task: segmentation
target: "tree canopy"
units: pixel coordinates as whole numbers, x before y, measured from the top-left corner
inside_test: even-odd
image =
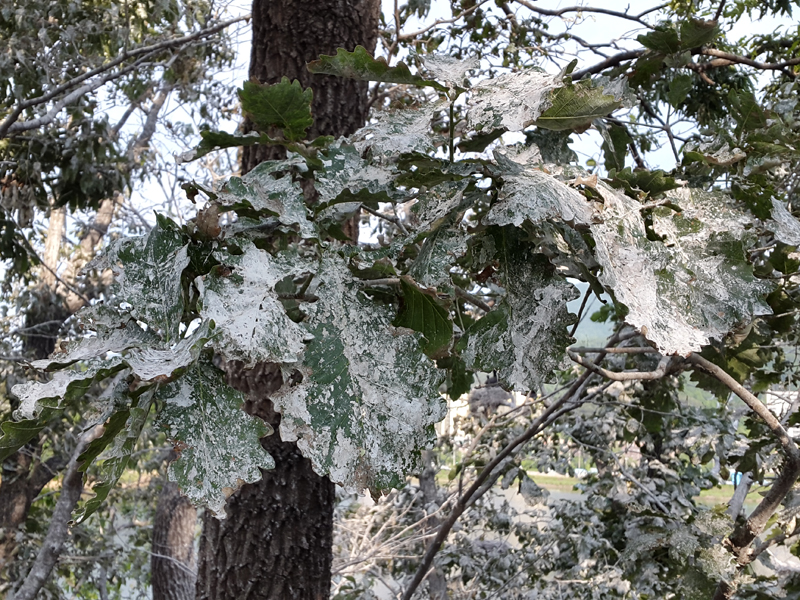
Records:
[[[184,186],[191,200],[204,203],[193,220],[183,225],[161,214],[146,236],[115,239],[91,266],[115,274],[105,297],[75,315],[80,335],[31,367],[53,375],[14,386],[15,417],[0,424],[0,460],[19,450],[95,386],[107,390],[83,417],[83,429],[104,425],[79,456],[80,470],[95,469],[92,498],[79,503],[76,521],[89,519],[122,476],[150,414],[178,454],[168,473],[188,497],[224,519],[227,496],[275,464],[258,439],[271,434],[296,443],[318,472],[350,491],[384,494],[424,471],[448,402],[487,384],[520,394],[525,401],[464,426],[474,443],[449,467],[458,485],[420,562],[394,567],[409,600],[432,567],[478,583],[484,595],[527,592],[558,598],[560,581],[578,581],[573,597],[770,597],[797,592],[794,571],[765,576],[751,565],[780,543],[797,553],[796,494],[800,457],[791,429],[798,421],[796,360],[800,223],[795,216],[799,172],[797,28],[743,41],[727,39],[731,24],[746,15],[793,14],[791,2],[676,2],[636,14],[589,7],[549,9],[521,0],[492,3],[463,0],[453,6],[453,17],[414,35],[400,33],[406,20],[425,17],[430,4],[409,2],[384,23],[386,58],[344,49],[307,65],[312,73],[369,81],[377,109],[368,125],[349,137],[305,139],[312,122],[312,92],[287,79],[269,86],[247,81],[238,92],[242,111],[256,130],[247,134],[204,130],[196,148],[180,158],[189,162],[217,150],[256,144],[284,147],[287,153],[211,190],[197,182]],[[279,433],[240,409],[246,398],[225,382],[223,364],[277,364],[284,385],[270,397],[282,418]],[[550,33],[545,19],[598,13],[632,22],[642,31],[626,41],[589,42],[570,32]],[[574,473],[577,453],[588,456],[597,470],[581,482],[581,502],[552,502],[527,473],[537,470]],[[507,521],[508,512],[480,502],[497,481],[505,490],[514,482],[542,526]],[[611,337],[595,347],[576,346],[573,338],[590,295],[604,302],[591,319],[608,323]],[[516,545],[477,544],[456,526],[468,510],[487,530],[515,533]],[[733,471],[747,476],[729,505],[706,506],[700,492],[723,485]],[[601,157],[580,163],[568,144],[590,129],[601,137]],[[674,153],[675,167],[650,168],[650,154],[661,142]],[[596,62],[554,56],[565,41],[596,55]],[[355,244],[344,231],[352,217],[363,217],[366,234]],[[41,117],[12,118],[17,108],[7,109],[8,135]],[[750,483],[762,485],[762,496],[742,515]],[[576,315],[566,305],[582,296],[576,283],[583,282],[584,303]],[[418,52],[399,62],[396,55],[412,42]],[[53,191],[54,204],[68,203],[67,192]],[[543,70],[549,58],[560,59],[559,69]]]

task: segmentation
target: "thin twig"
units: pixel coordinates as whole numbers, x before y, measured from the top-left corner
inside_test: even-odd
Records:
[[[458,519],[478,495],[490,489],[484,485],[497,467],[542,430],[562,415],[580,406],[578,402],[565,406],[574,397],[579,398],[592,375],[591,371],[585,371],[573,384],[565,394],[550,405],[529,427],[526,431],[512,441],[484,468],[464,495],[460,496],[447,520],[442,523],[436,537],[427,549],[414,577],[403,595],[401,600],[411,600],[414,593],[426,576],[433,562],[434,557],[441,547]],[[621,335],[619,330],[609,341],[609,347],[619,343]]]
[[[601,367],[589,360],[585,359],[570,349],[567,350],[570,359],[582,366],[610,380],[618,381],[652,380],[661,379],[669,373],[670,357],[666,356],[662,357],[657,367],[654,371],[641,372],[637,371],[630,371],[616,372],[610,371]]]
[[[585,308],[591,293],[592,293],[591,287],[587,287],[587,289],[579,309],[576,322],[568,335],[572,338],[575,334],[577,329],[582,322],[583,312]]]
[[[408,231],[404,226],[402,222],[398,217],[384,214],[363,204],[360,207],[368,213],[392,223],[396,225],[403,235],[408,235]]]
[[[251,15],[245,15],[218,24],[214,26],[182,37],[164,41],[135,49],[129,52],[125,52],[113,60],[92,70],[78,76],[54,88],[43,95],[20,102],[17,106],[0,125],[0,138],[4,137],[25,109],[48,102],[60,94],[80,84],[85,81],[112,69],[129,59],[136,58],[145,58],[165,49],[176,46],[180,46],[216,33],[235,23],[249,19]],[[117,76],[124,73],[120,71]]]
[[[492,307],[482,300],[473,294],[470,293],[455,285],[455,292],[457,296],[467,301],[487,313],[492,311]]]

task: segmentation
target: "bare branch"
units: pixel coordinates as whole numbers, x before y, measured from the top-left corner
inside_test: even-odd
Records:
[[[58,559],[68,534],[68,530],[71,513],[79,501],[83,487],[83,473],[79,469],[79,457],[83,452],[88,444],[102,433],[103,427],[99,425],[84,433],[81,437],[73,453],[63,478],[61,493],[51,518],[47,534],[31,569],[21,586],[10,594],[9,600],[33,600],[48,578]]]
[[[457,296],[467,301],[487,313],[492,311],[492,307],[482,300],[473,294],[470,293],[457,286],[455,288],[456,297]]]
[[[758,398],[729,375],[721,368],[695,353],[691,353],[688,360],[712,375],[731,390],[735,394],[768,426],[783,447],[785,459],[782,469],[761,501],[744,523],[738,525],[726,541],[726,545],[736,557],[740,567],[746,566],[755,558],[753,550],[749,550],[749,546],[763,530],[771,516],[777,511],[786,496],[791,490],[800,475],[800,452],[794,442],[778,419]],[[731,583],[723,580],[719,584],[714,596],[714,600],[725,600],[732,597],[733,587]]]
[[[664,4],[648,9],[641,13],[635,15],[625,12],[621,12],[608,9],[584,6],[572,6],[553,10],[543,8],[536,6],[527,0],[513,0],[536,13],[545,16],[559,17],[568,13],[586,13],[603,14],[635,22],[640,25],[649,29],[653,29],[653,26],[641,19],[646,15],[669,5],[670,4]]]
[[[519,436],[513,440],[482,470],[468,490],[456,502],[448,519],[442,523],[436,537],[429,545],[414,577],[402,596],[402,600],[410,600],[418,587],[427,575],[436,554],[442,546],[459,517],[473,502],[490,488],[494,481],[488,481],[498,466],[541,431],[565,413],[577,408],[583,403],[577,401],[583,393],[591,375],[591,371],[586,371],[576,380],[565,394],[556,400]],[[609,341],[609,347],[619,343],[621,337],[618,331]],[[597,360],[602,360],[603,355]],[[569,402],[574,397],[575,401]]]
[[[607,379],[618,381],[652,380],[661,379],[669,373],[670,357],[666,356],[662,357],[657,367],[654,371],[643,372],[635,371],[614,372],[603,368],[575,353],[571,348],[567,350],[570,359],[591,371],[598,374]]]
[[[765,63],[741,56],[711,48],[704,48],[700,50],[700,54],[719,58],[729,62],[726,64],[720,63],[713,66],[725,66],[736,63],[743,64],[762,70],[782,70],[787,67],[800,64],[800,57],[791,59],[778,63]],[[795,76],[792,72],[793,78]]]
[[[250,15],[245,15],[218,24],[213,26],[182,37],[164,41],[125,52],[113,60],[57,86],[43,95],[20,102],[9,115],[0,125],[0,138],[5,137],[25,109],[51,101],[59,95],[79,85],[83,82],[102,74],[133,58],[143,59],[166,49],[186,44],[215,34],[233,24],[250,19]],[[130,69],[124,69],[119,71],[106,81],[116,78],[126,73]]]
[[[628,60],[638,58],[646,52],[643,48],[638,50],[624,51],[609,57],[595,65],[573,72],[571,75],[573,81],[581,79],[585,76],[599,73],[608,68],[616,66]]]
[[[378,211],[367,206],[362,204],[360,207],[368,213],[392,223],[396,225],[404,235],[408,235],[408,232],[402,222],[399,218],[395,216],[387,215]]]
[[[448,19],[438,19],[429,25],[417,31],[403,34],[397,32],[397,41],[403,41],[415,38],[442,24],[450,24],[455,22],[474,11],[488,2],[490,0],[482,0],[473,6]],[[399,16],[396,20],[399,24]]]

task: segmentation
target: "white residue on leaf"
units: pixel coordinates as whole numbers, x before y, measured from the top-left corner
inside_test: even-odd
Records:
[[[78,369],[69,369],[55,372],[51,380],[47,382],[28,381],[22,384],[18,384],[12,387],[11,393],[20,400],[20,405],[14,412],[14,418],[17,420],[34,418],[39,412],[39,402],[43,400],[63,399],[73,384],[80,383],[79,388],[85,388],[85,382],[90,381],[103,369],[114,369],[120,365],[121,360],[117,357],[107,361],[93,361]]]
[[[788,212],[787,205],[773,197],[771,215],[774,222],[774,232],[777,239],[786,244],[794,246],[800,246],[800,222]]]
[[[350,142],[354,144],[361,156],[369,149],[379,162],[403,153],[414,152],[428,153],[434,151],[434,145],[431,138],[431,121],[436,111],[443,108],[442,103],[427,104],[416,110],[407,109],[396,111],[384,111],[379,113],[375,122],[368,124],[353,134],[350,138]]]
[[[222,372],[206,362],[197,363],[178,381],[159,388],[156,396],[164,402],[164,407],[157,421],[180,452],[179,458],[169,465],[169,480],[177,482],[182,491],[193,503],[205,505],[219,518],[225,518],[225,504],[227,497],[244,483],[251,483],[261,478],[261,469],[274,469],[274,459],[262,448],[259,439],[271,432],[262,420],[247,414],[240,408],[245,397],[225,383]]]
[[[194,330],[191,335],[182,339],[170,348],[156,347],[144,345],[130,349],[125,357],[125,361],[142,381],[149,381],[158,377],[171,376],[175,370],[188,366],[197,359],[202,348],[209,335],[209,324],[207,321]]]
[[[304,359],[303,382],[294,388],[284,388],[271,398],[282,415],[281,434],[283,440],[296,440],[304,455],[312,460],[315,470],[349,489],[360,491],[368,487],[384,487],[399,480],[418,466],[419,450],[432,442],[432,425],[444,416],[444,405],[437,390],[440,377],[434,365],[420,350],[418,335],[398,330],[391,326],[392,311],[362,297],[346,266],[347,261],[330,251],[324,257],[317,276],[322,283],[316,292],[320,300],[309,311],[309,328],[316,338],[308,346]]]
[[[295,154],[285,160],[279,161],[265,161],[242,177],[232,177],[219,193],[218,200],[222,206],[236,207],[241,204],[248,205],[257,211],[271,213],[284,225],[296,225],[303,238],[315,238],[317,233],[313,223],[309,220],[303,192],[298,182],[294,180],[291,173],[284,173],[296,169],[301,170],[305,165],[304,160]]]
[[[531,70],[522,72],[503,75],[494,79],[482,81],[473,88],[468,110],[467,117],[470,127],[474,130],[487,132],[499,128],[505,128],[511,131],[520,131],[535,122],[541,114],[550,107],[550,92],[564,85],[557,77]]]
[[[600,279],[629,310],[626,321],[641,331],[666,354],[685,354],[698,350],[712,339],[720,339],[738,323],[771,311],[760,297],[769,291],[770,285],[755,279],[743,256],[746,216],[725,203],[724,195],[685,188],[671,191],[667,196],[682,208],[680,214],[664,206],[653,210],[654,231],[665,238],[665,242],[648,240],[641,212],[641,204],[601,182],[597,187],[604,199],[603,223],[592,225],[591,229],[596,243],[595,254],[603,269]]]
[[[258,362],[297,363],[305,348],[305,342],[312,338],[307,331],[288,317],[274,290],[275,284],[289,275],[300,275],[308,267],[301,261],[296,263],[276,259],[266,252],[257,248],[251,243],[244,243],[242,247],[244,255],[218,255],[221,262],[234,269],[231,276],[217,276],[212,273],[205,277],[202,301],[201,317],[206,320],[213,320],[216,326],[212,346],[229,360],[241,360],[249,367]]]
[[[479,67],[480,61],[477,57],[473,57],[465,59],[458,59],[445,54],[434,54],[423,58],[423,63],[425,68],[430,74],[432,79],[445,84],[449,87],[464,87],[468,71]]]
[[[467,346],[461,355],[468,367],[486,371],[497,370],[502,380],[512,385],[516,390],[524,392],[535,389],[548,378],[563,356],[564,348],[571,342],[566,329],[571,319],[565,304],[577,297],[577,291],[573,286],[556,275],[545,272],[546,258],[542,256],[532,257],[526,253],[507,263],[504,267],[508,273],[507,296],[497,309],[505,314],[491,327],[482,326],[480,320],[467,333]]]
[[[590,203],[581,193],[542,170],[542,168],[528,161],[522,162],[527,157],[523,154],[500,162],[500,166],[511,166],[511,171],[503,175],[504,183],[499,195],[499,200],[494,204],[484,220],[485,224],[507,225],[512,224],[519,227],[526,219],[535,225],[549,219],[557,219],[575,225],[590,225],[594,220],[593,209]]]

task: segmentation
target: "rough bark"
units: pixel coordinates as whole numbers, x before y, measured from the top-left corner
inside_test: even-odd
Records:
[[[248,395],[247,410],[271,424],[276,433],[263,439],[262,443],[275,459],[276,469],[265,473],[261,481],[243,486],[228,502],[228,518],[222,521],[206,515],[200,547],[196,597],[200,600],[240,598],[272,600],[318,600],[330,597],[330,580],[334,486],[329,480],[314,473],[308,460],[302,457],[294,444],[281,442],[277,431],[280,417],[267,397],[281,385],[279,372],[271,365],[260,365],[250,371],[228,368],[230,384]],[[348,135],[364,124],[368,110],[365,83],[309,74],[305,65],[323,54],[334,54],[339,46],[352,51],[359,44],[374,52],[380,4],[375,0],[321,0],[312,6],[301,0],[253,0],[253,35],[250,76],[264,83],[275,83],[285,76],[313,89],[314,97],[312,109],[316,120],[309,135]],[[242,172],[246,173],[262,161],[280,156],[271,148],[251,147],[242,152]]]
[[[196,510],[189,500],[180,493],[177,483],[165,482],[159,500],[153,526],[153,533],[151,559],[151,580],[154,600],[192,600],[195,594],[194,590],[196,579],[194,548],[194,538],[197,521]]]
[[[249,75],[263,83],[277,83],[285,76],[292,80],[298,80],[304,88],[311,87],[314,93],[312,108],[315,121],[309,132],[310,139],[320,135],[347,136],[363,125],[368,114],[367,82],[310,74],[305,65],[323,54],[336,54],[337,47],[352,51],[358,44],[373,52],[375,47],[380,4],[374,0],[320,0],[312,5],[301,0],[254,0],[252,12],[253,40]],[[246,173],[262,161],[276,157],[276,148],[253,146],[244,148],[242,154],[242,172]]]
[[[432,504],[439,506],[442,500],[436,481],[437,468],[433,451],[425,450],[422,455],[424,467],[419,476],[420,489],[423,495],[423,502],[426,507]],[[447,600],[447,581],[440,569],[433,566],[427,576],[429,600]],[[425,528],[428,532],[437,530],[441,523],[437,515],[430,515],[425,524]]]

